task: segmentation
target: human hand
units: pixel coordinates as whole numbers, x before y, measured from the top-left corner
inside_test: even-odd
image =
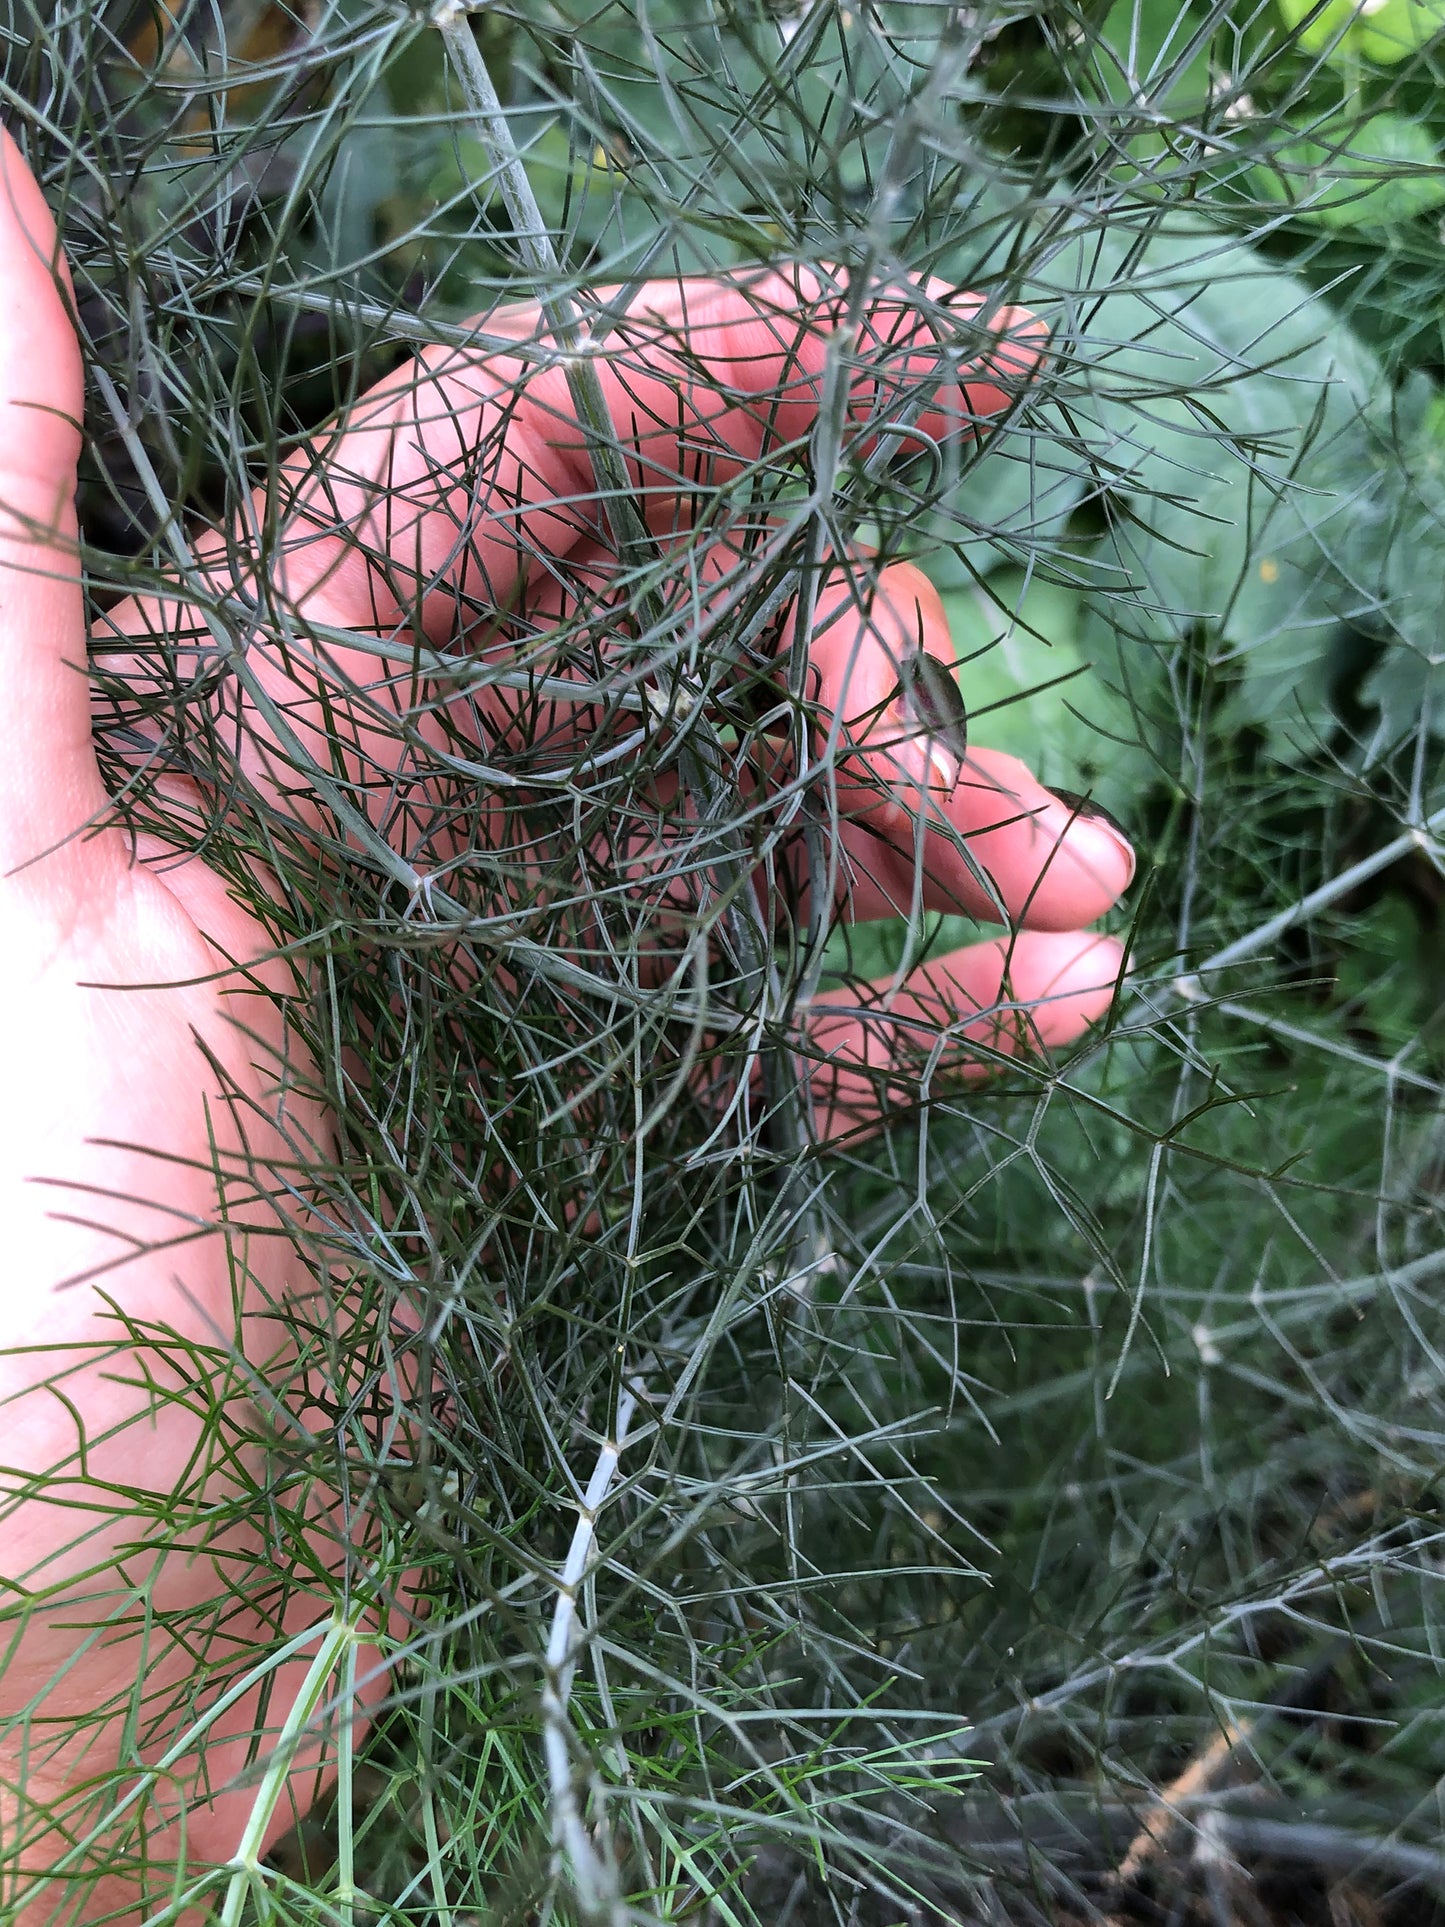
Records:
[[[339,1532],[327,1494],[315,1496],[313,1568],[265,1543],[265,1411],[247,1450],[209,1472],[204,1445],[216,1403],[243,1407],[289,1360],[279,1311],[320,1290],[284,1229],[308,1159],[327,1160],[331,1127],[296,1031],[293,983],[268,932],[206,863],[115,825],[92,752],[73,502],[83,376],[53,264],[53,229],[35,184],[6,136],[0,161],[0,731],[0,967],[13,1025],[0,1154],[15,1281],[0,1315],[0,1391],[10,1439],[3,1563],[17,1606],[0,1697],[0,1828],[19,1869],[93,1881],[79,1918],[134,1918],[173,1894],[167,1862],[202,1870],[237,1854],[253,1798],[244,1770],[274,1744],[316,1649],[281,1662],[187,1745],[146,1711],[182,1703],[208,1601],[224,1599],[208,1659],[228,1647],[236,1681],[266,1650],[327,1620],[340,1566],[364,1571],[365,1524]],[[539,650],[589,595],[605,611],[615,570],[561,366],[528,364],[536,317],[520,309],[492,319],[518,353],[434,349],[383,383],[276,476],[253,526],[275,529],[263,564],[235,531],[194,545],[220,599],[261,596],[311,641],[282,648],[265,625],[250,649],[246,683],[219,681],[215,702],[239,715],[244,771],[258,798],[314,828],[343,799],[350,827],[401,880],[448,873],[454,852],[409,849],[398,797],[408,757],[439,728],[423,677],[380,658],[361,638],[519,651],[510,623],[523,618]],[[921,727],[903,670],[919,650],[952,663],[938,600],[915,570],[851,568],[838,561],[817,589],[803,748],[824,764],[838,905],[857,918],[910,907],[917,867],[925,907],[1003,916],[1022,927],[927,966],[905,988],[831,992],[802,1017],[797,1039],[820,1136],[876,1124],[879,1104],[908,1094],[909,1036],[949,1028],[952,1059],[1070,1041],[1108,1007],[1122,952],[1086,929],[1129,882],[1133,858],[1110,825],[1043,791],[1018,763]],[[695,505],[779,444],[807,443],[836,314],[813,282],[776,275],[646,289],[600,367],[616,420],[633,422],[632,474],[663,552],[685,541]],[[1007,314],[985,366],[939,388],[918,426],[939,437],[998,411],[1038,357],[1038,337]],[[115,1794],[162,1760],[165,1772],[130,1813],[154,1865],[122,1869],[113,1832],[77,1848],[51,1824],[89,1779]],[[111,668],[140,683],[149,636],[212,650],[192,606],[161,599],[109,611],[96,639]],[[888,343],[893,380],[937,364],[937,347],[897,297],[874,304],[872,350]],[[525,720],[500,681],[467,713],[493,754]],[[740,562],[735,534],[705,549],[700,607],[715,617]],[[551,748],[566,751],[587,738],[597,713],[552,693]],[[315,1794],[320,1743],[298,1759],[283,1827]],[[140,1336],[174,1332],[172,1376],[131,1363]],[[796,738],[756,780],[800,781]],[[339,772],[332,799],[298,783],[306,763]],[[859,374],[852,413],[863,424],[884,398]],[[58,1887],[19,1906],[24,1927],[51,1917]],[[195,802],[193,779],[178,771],[161,778],[181,812]],[[170,1523],[139,1533],[140,1501]]]

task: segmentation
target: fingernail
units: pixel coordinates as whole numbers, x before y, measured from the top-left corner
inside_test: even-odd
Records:
[[[910,735],[890,746],[889,756],[898,774],[906,783],[945,798],[951,798],[960,780],[963,766],[959,758],[931,732],[927,735]]]
[[[1103,822],[1127,843],[1129,836],[1125,826],[1106,808],[1089,797],[1077,792],[1061,787],[1045,785],[1051,794],[1079,816],[1089,820],[1098,820]]]
[[[1045,785],[1049,792],[1080,819],[1101,824],[1115,837],[1127,857],[1128,871],[1125,887],[1133,880],[1136,866],[1135,853],[1127,831],[1122,823],[1104,806],[1077,792],[1061,787]]]
[[[924,787],[939,791],[951,799],[961,777],[963,765],[961,759],[935,737],[931,735],[926,739],[926,766],[923,776]]]

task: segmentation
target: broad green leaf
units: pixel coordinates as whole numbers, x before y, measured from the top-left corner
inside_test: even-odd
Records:
[[[1280,12],[1302,47],[1347,68],[1358,57],[1382,66],[1393,66],[1426,45],[1445,27],[1445,5],[1439,0],[1278,0]]]
[[[959,679],[970,714],[970,742],[1020,756],[1045,783],[1089,794],[1109,808],[1125,812],[1160,775],[1154,753],[1141,742],[1140,719],[1110,673],[1119,668],[1106,628],[1093,619],[1079,586],[1007,568],[981,584],[945,591],[944,602],[959,662]]]
[[[1419,423],[1381,473],[1367,505],[1372,541],[1362,543],[1356,574],[1367,608],[1363,626],[1384,639],[1385,645],[1360,694],[1377,713],[1377,738],[1366,746],[1370,755],[1382,755],[1413,738],[1421,726],[1439,733],[1441,725],[1442,670],[1445,666],[1441,613],[1445,606],[1445,437],[1441,434],[1439,396],[1432,406],[1420,403],[1423,378],[1400,411],[1402,420]]]
[[[1445,171],[1433,139],[1424,127],[1398,114],[1379,114],[1359,123],[1338,121],[1313,127],[1307,136],[1282,144],[1254,174],[1258,187],[1266,198],[1292,207],[1302,217],[1334,229],[1390,226],[1445,205]]]
[[[1087,240],[1058,263],[1059,280],[1079,292],[1055,297],[1064,330],[1076,343],[1079,396],[1072,410],[1100,474],[1125,511],[1096,555],[1098,604],[1125,639],[1199,647],[1232,692],[1224,720],[1264,724],[1281,750],[1305,747],[1330,720],[1328,646],[1352,599],[1347,576],[1356,556],[1355,498],[1373,486],[1385,459],[1380,430],[1389,404],[1376,362],[1321,299],[1255,251],[1192,216],[1175,218],[1131,256],[1122,234]],[[1110,264],[1117,264],[1117,292],[1107,291]]]
[[[1000,559],[1018,560],[1058,537],[1086,490],[1088,474],[1065,444],[1063,419],[1048,410],[1044,417],[1051,432],[1033,436],[1003,436],[985,450],[946,499],[941,520],[951,553],[929,561],[929,570],[940,587],[960,587],[998,566]]]

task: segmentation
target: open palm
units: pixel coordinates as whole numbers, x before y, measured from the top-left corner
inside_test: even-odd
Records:
[[[267,1386],[287,1368],[283,1309],[323,1289],[284,1234],[309,1158],[325,1159],[331,1129],[288,1014],[298,989],[264,929],[202,860],[128,837],[111,817],[92,748],[73,496],[84,385],[49,213],[16,147],[3,135],[0,181],[0,980],[9,1021],[0,1109],[0,1181],[10,1245],[0,1309],[0,1581],[9,1652],[0,1687],[0,1820],[23,1923],[64,1917],[52,1871],[85,1892],[79,1918],[140,1918],[208,1866],[229,1861],[243,1842],[254,1782],[316,1651],[298,1636],[325,1625],[342,1562],[364,1558],[364,1523],[340,1533],[320,1492],[309,1562],[266,1542]],[[384,780],[403,757],[415,684],[335,637],[422,632],[439,647],[526,593],[533,627],[564,619],[579,580],[606,580],[610,560],[562,370],[448,348],[393,376],[288,466],[268,593],[333,640],[308,661],[256,641],[246,688],[248,778],[304,826],[313,807],[293,781],[299,749],[335,766],[336,690],[369,692],[348,714],[344,757],[361,813],[390,839]],[[909,1024],[950,1025],[959,1054],[1018,1042],[1067,1043],[1108,1008],[1120,947],[1086,931],[1130,880],[1133,857],[1109,823],[1042,788],[1012,759],[950,745],[898,672],[920,652],[952,664],[942,613],[922,576],[898,566],[862,608],[842,573],[819,593],[811,642],[820,749],[835,764],[840,904],[857,917],[909,907],[924,813],[922,901],[1022,926],[932,965],[881,1008],[862,990],[821,1001],[809,1017],[817,1127],[824,1135],[874,1121]],[[775,275],[647,290],[603,371],[634,422],[637,485],[654,538],[684,534],[687,503],[776,441],[806,436],[831,323],[802,282]],[[936,433],[995,413],[1038,356],[1026,317],[1002,316],[994,358],[937,403]],[[111,610],[97,643],[116,661],[137,636],[205,640],[202,621],[177,600]],[[111,1831],[90,1836],[85,1797],[93,1782],[148,1844],[154,1869],[120,1868]],[[208,1683],[191,1742],[173,1713],[206,1624]],[[209,1470],[205,1443],[220,1405],[252,1441]],[[288,1637],[298,1650],[214,1716],[216,1697]],[[240,595],[257,587],[235,571],[235,540],[209,539],[195,550]],[[314,1793],[321,1738],[297,1758],[288,1820]],[[521,341],[537,336],[536,317],[519,310],[489,324]],[[733,557],[718,553],[704,567],[724,581]],[[884,305],[884,339],[908,314]],[[548,564],[566,555],[571,589]]]

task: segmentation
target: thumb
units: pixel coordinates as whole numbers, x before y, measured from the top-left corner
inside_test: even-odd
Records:
[[[75,495],[83,400],[82,360],[63,292],[69,285],[52,218],[33,175],[8,131],[0,129],[0,879],[20,871],[47,890],[74,886],[93,869],[96,852],[75,836],[107,804],[91,741],[84,616],[77,548]]]

